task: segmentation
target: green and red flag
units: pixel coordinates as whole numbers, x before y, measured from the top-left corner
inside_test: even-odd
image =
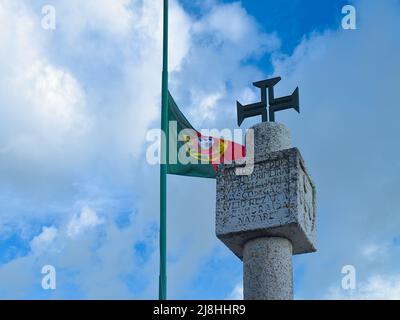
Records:
[[[167,173],[177,175],[197,177],[208,178],[215,178],[218,168],[218,164],[231,163],[236,160],[242,159],[245,155],[245,147],[232,141],[216,137],[202,135],[199,131],[194,128],[180,110],[169,92],[168,101],[168,117],[169,123],[176,122],[176,127],[177,135],[169,140],[169,162],[167,168]],[[185,161],[188,163],[180,163],[179,159],[172,159],[171,150],[173,150],[175,155],[179,155],[179,152],[185,152],[187,158],[191,161]],[[174,135],[169,128],[169,136]]]

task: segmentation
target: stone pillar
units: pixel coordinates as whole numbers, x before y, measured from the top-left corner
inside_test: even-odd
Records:
[[[292,260],[292,244],[288,239],[277,237],[265,237],[250,240],[244,244],[243,257],[243,291],[245,300],[293,300]]]
[[[243,261],[244,298],[251,300],[288,300],[293,299],[292,255],[311,252],[315,252],[315,187],[307,171],[299,151],[291,146],[290,132],[283,124],[271,122],[265,122],[252,127],[254,131],[254,171],[249,175],[239,176],[236,171],[237,165],[220,165],[217,176],[216,233],[218,238],[236,255]]]
[[[261,160],[269,153],[273,152],[292,148],[292,141],[290,131],[283,124],[274,122],[265,122],[256,125],[249,129],[254,129],[254,155],[255,161]]]

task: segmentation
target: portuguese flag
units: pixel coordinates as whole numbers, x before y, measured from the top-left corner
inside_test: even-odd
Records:
[[[170,92],[168,95],[168,117],[169,123],[176,122],[176,135],[174,136],[170,129],[169,135],[174,137],[169,141],[169,163],[167,169],[167,173],[177,175],[207,178],[215,178],[218,167],[218,164],[231,163],[244,157],[245,153],[245,147],[237,143],[220,138],[203,135],[193,127],[180,110],[174,100]],[[180,163],[178,154],[181,152],[185,153],[187,159],[186,163]],[[191,133],[192,134],[185,134],[185,130]],[[177,150],[172,155],[171,150]]]

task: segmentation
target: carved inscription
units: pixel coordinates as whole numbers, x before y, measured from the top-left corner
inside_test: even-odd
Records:
[[[292,242],[294,254],[306,253],[315,251],[316,218],[315,205],[315,187],[304,165],[304,161],[296,147],[267,154],[255,164],[253,173],[248,176],[235,175],[235,166],[221,166],[217,176],[216,229],[217,237],[223,241],[238,257],[242,258],[244,244],[249,240],[259,237],[283,237],[288,239]]]
[[[252,175],[248,176],[236,176],[233,170],[226,174],[221,195],[218,200],[221,209],[223,213],[221,222],[224,227],[230,227],[244,229],[249,226],[262,225],[260,226],[276,225],[288,219],[290,214],[290,208],[296,208],[296,199],[291,199],[290,192],[290,169],[289,156],[256,164]]]

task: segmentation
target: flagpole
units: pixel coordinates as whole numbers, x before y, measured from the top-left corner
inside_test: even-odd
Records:
[[[160,167],[160,233],[159,237],[160,245],[160,262],[159,285],[159,300],[167,300],[167,283],[166,264],[167,252],[166,248],[167,240],[167,201],[166,197],[167,189],[167,174],[168,152],[168,0],[164,0],[163,19],[163,59],[162,82],[162,95],[161,118],[161,129],[164,134],[165,132],[165,139],[161,139],[161,154],[162,161]]]

